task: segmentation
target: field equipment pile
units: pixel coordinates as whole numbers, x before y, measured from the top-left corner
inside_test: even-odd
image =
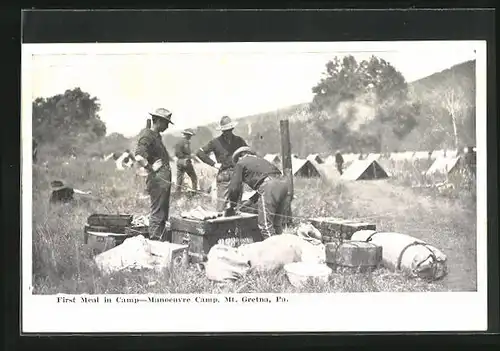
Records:
[[[393,270],[402,271],[413,277],[418,277],[430,280],[435,280],[443,278],[447,273],[447,259],[446,255],[436,248],[419,239],[404,234],[389,232],[380,232],[369,230],[355,232],[351,239],[365,242],[369,242],[378,246],[382,247],[382,263],[385,267]]]
[[[296,229],[263,240],[258,236],[257,215],[241,213],[231,217],[224,217],[222,212],[208,211],[199,206],[190,211],[183,212],[177,217],[172,215],[166,227],[171,231],[173,243],[147,240],[148,216],[138,215],[110,215],[96,214],[89,216],[86,228],[87,238],[89,233],[97,238],[110,237],[115,241],[115,247],[96,255],[94,259],[100,269],[105,273],[134,269],[148,269],[161,270],[168,267],[177,267],[198,262],[203,263],[208,280],[221,282],[242,279],[250,271],[269,272],[284,269],[291,284],[296,287],[302,287],[307,281],[317,284],[327,282],[331,273],[340,268],[363,270],[373,270],[381,266],[429,281],[440,279],[447,275],[447,256],[438,249],[422,240],[404,234],[389,232],[377,232],[375,224],[335,218],[314,218],[309,222],[300,224]]]
[[[233,280],[243,276],[250,270],[261,271],[272,271],[283,268],[286,264],[297,262],[302,262],[314,264],[325,264],[325,247],[319,239],[313,237],[318,234],[313,226],[309,224],[300,225],[295,233],[277,235],[269,238],[263,241],[239,246],[238,248],[233,248],[223,245],[216,245],[211,248],[205,268],[208,279],[216,281]]]

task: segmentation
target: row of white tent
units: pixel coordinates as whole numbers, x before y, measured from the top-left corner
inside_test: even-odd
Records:
[[[367,154],[349,153],[341,154],[345,164],[346,163],[350,163],[356,160],[377,159],[387,159],[395,161],[426,160],[425,159],[435,160],[439,158],[453,158],[458,156],[459,154],[458,150],[446,149],[439,149],[441,150],[427,151],[412,151],[385,153],[371,153]],[[319,154],[312,154],[306,157],[307,160],[320,164],[326,163],[327,164],[335,164],[335,155],[330,155],[322,158]],[[280,154],[266,154],[263,158],[273,163],[281,163],[281,158]],[[299,159],[297,155],[292,154],[292,159],[296,158]],[[468,148],[464,148],[464,152],[466,152]],[[476,149],[474,146],[473,150],[475,153]]]
[[[447,174],[457,168],[460,158],[456,151],[452,152],[443,150],[438,150],[429,156],[429,152],[416,152],[394,153],[387,157],[381,154],[369,154],[361,158],[356,154],[347,154],[343,155],[344,160],[346,167],[342,178],[348,180],[372,179],[387,178],[391,174],[385,170],[379,163],[385,160],[391,160],[395,161],[399,160],[430,159],[433,161],[429,169],[423,172],[425,175],[430,176],[436,173]],[[292,155],[292,172],[294,176],[306,177],[309,178],[314,177],[321,178],[323,173],[317,165],[324,164],[334,164],[334,155],[333,159],[322,160],[320,156],[316,154],[312,154],[305,159],[301,159],[296,155]],[[125,151],[117,157],[117,153],[106,156],[104,160],[114,159],[117,169],[121,170],[132,167],[135,161],[132,155]],[[281,169],[281,157],[277,154],[268,154],[263,157],[273,163]],[[201,162],[197,157],[193,161],[197,163]],[[209,156],[215,161],[214,155]]]

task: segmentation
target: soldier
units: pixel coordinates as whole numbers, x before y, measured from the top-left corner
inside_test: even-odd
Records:
[[[36,139],[33,138],[32,141],[32,149],[33,159],[33,163],[36,163],[37,161],[38,144],[36,140]]]
[[[213,139],[205,146],[199,149],[196,155],[201,161],[209,165],[218,169],[218,173],[216,178],[217,190],[217,205],[216,210],[220,212],[224,210],[225,206],[225,200],[228,186],[234,166],[232,159],[233,153],[239,148],[248,145],[241,137],[233,134],[233,130],[236,125],[228,116],[223,116],[220,121],[219,129],[223,133],[218,137]],[[207,155],[213,152],[217,162],[215,162]]]
[[[343,166],[344,160],[340,152],[341,151],[337,151],[335,155],[335,160],[338,172],[339,172],[341,176],[343,173]]]
[[[226,215],[230,215],[233,213],[243,188],[243,183],[247,184],[250,188],[257,192],[255,194],[241,206],[248,206],[250,203],[258,201],[258,225],[264,240],[265,239],[277,234],[281,234],[284,220],[289,189],[287,180],[276,166],[264,159],[255,155],[255,154],[250,148],[245,146],[236,150],[233,155],[233,161],[235,165],[234,171],[228,189],[228,201],[226,209]]]
[[[183,181],[185,172],[190,177],[192,184],[192,189],[197,191],[197,176],[192,163],[191,157],[190,138],[196,134],[192,129],[187,129],[182,132],[184,138],[175,145],[175,155],[177,158],[177,181],[176,194],[180,195],[182,188]]]
[[[161,135],[173,122],[171,121],[172,113],[168,110],[164,108],[159,108],[152,112],[148,113],[152,116],[152,127],[143,129],[140,133],[138,139],[135,159],[148,173],[146,180],[146,189],[151,201],[150,209],[149,238],[153,240],[164,240],[164,236],[165,226],[168,219],[169,211],[171,187],[171,171],[169,162],[170,157],[162,141]]]

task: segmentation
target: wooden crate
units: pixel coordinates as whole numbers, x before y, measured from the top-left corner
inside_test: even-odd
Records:
[[[94,253],[98,253],[106,251],[123,243],[128,238],[143,234],[147,239],[149,236],[148,231],[148,227],[120,227],[112,226],[108,227],[102,226],[96,226],[86,225],[84,228],[84,244],[90,246],[93,250]]]
[[[367,270],[376,269],[381,264],[382,258],[382,247],[374,244],[361,241],[354,241],[346,240],[344,241],[332,242],[325,244],[326,263],[332,266],[350,268],[357,268],[361,270]]]
[[[120,228],[124,228],[132,225],[133,215],[120,215],[106,214],[102,214],[96,213],[98,214],[93,214],[88,217],[87,221],[88,225],[92,226],[115,227]]]
[[[204,221],[184,218],[177,216],[171,216],[169,220],[172,239],[173,243],[189,246],[189,250],[190,262],[204,262],[209,251],[215,244],[223,244],[234,247],[249,243],[261,241],[262,239],[257,222],[257,214],[242,213],[235,216],[227,217],[221,217]]]
[[[93,254],[98,254],[108,250],[122,243],[126,239],[125,228],[120,229],[116,227],[111,227],[109,228],[101,226],[94,226],[86,225],[84,228],[84,244],[92,248]]]
[[[341,218],[327,217],[311,218],[310,220],[311,224],[317,228],[321,233],[323,237],[323,242],[330,242],[341,239],[342,240],[349,240],[353,234],[357,231],[362,230],[376,230],[376,224],[372,223],[357,221],[349,220]]]

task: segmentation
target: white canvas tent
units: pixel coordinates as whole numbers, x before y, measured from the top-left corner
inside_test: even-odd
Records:
[[[345,163],[352,162],[359,159],[359,154],[349,153],[347,153],[343,155],[342,156]]]
[[[354,180],[352,181],[361,180],[365,180],[382,179],[390,177],[388,174],[376,160],[368,159],[362,160],[357,160],[352,163],[342,175],[340,179],[347,180]]]
[[[281,163],[281,159],[279,155],[277,154],[266,154],[264,157],[265,160],[274,164],[279,164]]]
[[[431,159],[434,159],[435,160],[441,157],[445,157],[445,151],[443,150],[434,150],[431,155]]]
[[[335,157],[334,155],[330,155],[326,157],[324,161],[325,164],[334,164],[335,162]]]
[[[320,154],[312,154],[307,157],[307,160],[315,162],[319,164],[323,164],[324,162],[324,160],[318,155]]]
[[[132,155],[127,152],[123,152],[115,162],[118,170],[123,170],[125,166],[126,167],[129,168],[133,166],[134,162]]]
[[[460,156],[455,157],[439,157],[434,161],[430,167],[425,173],[426,176],[430,176],[438,174],[441,175],[447,175],[459,169],[460,165]]]
[[[414,153],[413,158],[413,159],[420,160],[428,159],[429,157],[429,152],[427,151],[418,151]]]
[[[305,160],[296,158],[292,158],[292,171],[294,176],[301,177],[305,177],[309,178],[314,177],[321,177],[321,174],[319,170],[313,163],[308,160]]]

